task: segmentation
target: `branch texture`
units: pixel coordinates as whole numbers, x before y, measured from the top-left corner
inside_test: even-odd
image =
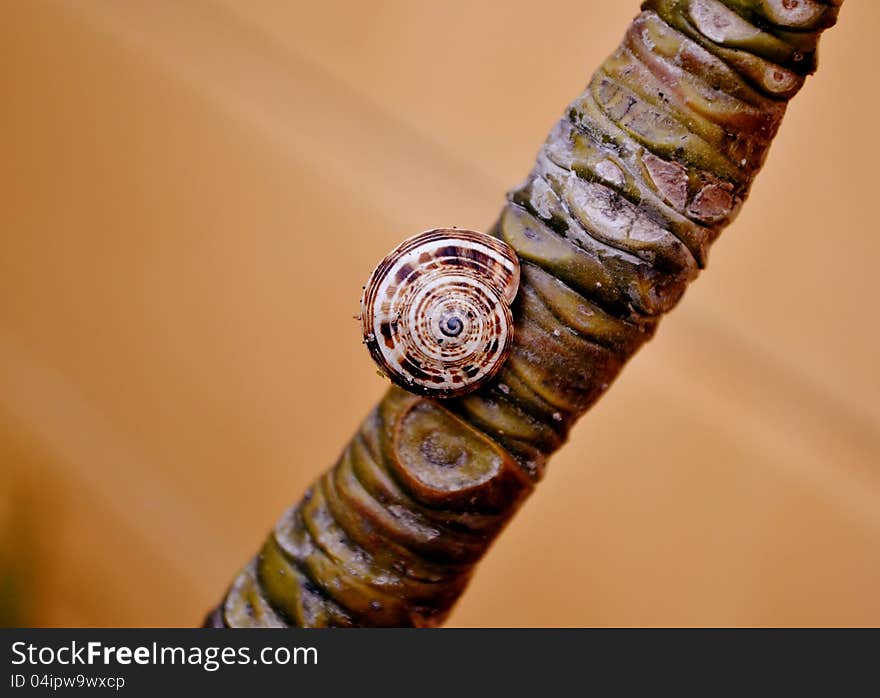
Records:
[[[527,180],[510,194],[492,233],[512,246],[520,258],[523,278],[513,309],[515,328],[512,352],[493,381],[468,396],[439,402],[392,387],[365,420],[336,463],[282,517],[256,557],[245,566],[206,626],[430,626],[440,624],[464,589],[478,561],[542,476],[548,457],[564,443],[574,422],[604,393],[627,360],[653,335],[660,317],[678,303],[686,287],[706,262],[708,249],[745,200],[791,98],[815,69],[818,34],[835,23],[840,0],[647,0],[614,53],[601,66],[549,135]]]

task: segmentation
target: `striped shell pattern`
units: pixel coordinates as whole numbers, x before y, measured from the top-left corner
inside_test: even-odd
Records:
[[[420,234],[402,243],[378,265],[365,288],[361,306],[361,318],[365,343],[382,371],[394,382],[412,392],[437,397],[449,397],[470,392],[496,373],[509,353],[513,338],[513,321],[510,307],[519,286],[519,262],[513,249],[496,238],[470,230],[438,229]]]

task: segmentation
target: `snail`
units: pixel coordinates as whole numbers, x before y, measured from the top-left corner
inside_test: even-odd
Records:
[[[404,241],[379,263],[365,287],[361,303],[361,318],[364,341],[383,374],[396,384],[416,394],[445,398],[463,395],[476,389],[497,373],[510,351],[513,338],[512,303],[519,287],[520,269],[516,252],[503,241],[486,234],[470,230],[441,228],[424,232]]]

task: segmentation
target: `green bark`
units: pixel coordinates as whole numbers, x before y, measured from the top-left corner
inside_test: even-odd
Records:
[[[427,626],[441,623],[462,591],[480,558],[542,476],[548,457],[563,444],[572,425],[604,392],[625,363],[654,332],[660,317],[674,306],[706,260],[709,246],[738,212],[791,99],[814,69],[818,34],[834,24],[841,0],[646,0],[617,50],[608,58],[548,137],[526,182],[511,194],[492,232],[514,247],[522,263],[522,281],[514,306],[515,346],[498,375],[472,395],[439,402],[392,387],[368,416],[338,460],[281,519],[257,556],[247,564],[206,624],[218,626]]]

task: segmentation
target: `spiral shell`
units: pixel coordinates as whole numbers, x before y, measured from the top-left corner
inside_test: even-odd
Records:
[[[380,368],[392,381],[411,392],[434,397],[451,397],[473,391],[500,368],[512,346],[513,324],[510,306],[518,290],[520,273],[517,255],[510,246],[494,237],[474,231],[457,229],[437,229],[422,233],[403,242],[378,265],[366,285],[362,299],[361,318],[365,343]]]

